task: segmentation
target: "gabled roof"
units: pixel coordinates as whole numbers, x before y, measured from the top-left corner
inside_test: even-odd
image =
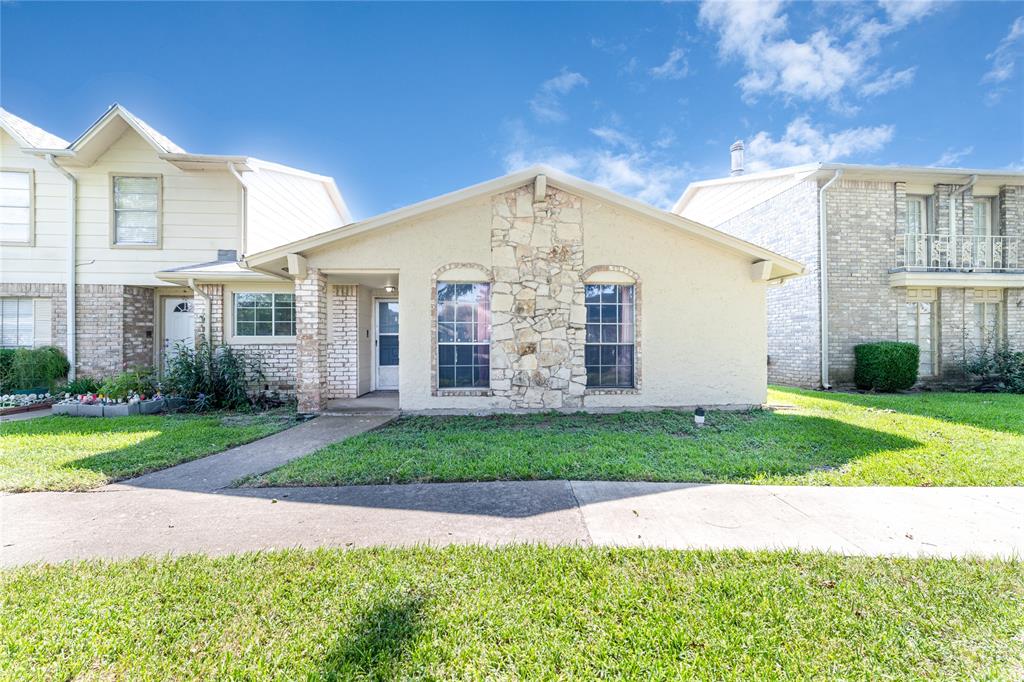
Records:
[[[810,179],[828,179],[838,170],[842,170],[847,178],[900,181],[941,182],[961,184],[974,174],[997,184],[1024,184],[1024,172],[1000,169],[945,168],[922,166],[846,164],[842,163],[811,163],[753,173],[729,176],[690,183],[674,206],[671,212],[716,225],[791,188],[800,182]],[[696,201],[701,192],[708,195],[700,201]]]
[[[65,140],[42,129],[0,107],[0,127],[14,138],[20,147],[32,149],[65,149],[69,143]]]
[[[159,154],[186,154],[185,150],[119,104],[115,103],[68,147],[84,165],[89,165],[123,134],[127,128],[131,128]]]
[[[772,263],[771,280],[795,276],[803,273],[804,267],[798,262],[707,226],[657,208],[541,164],[526,169],[341,227],[247,256],[244,260],[245,267],[258,267],[283,258],[291,253],[298,254],[402,221],[436,211],[476,197],[487,196],[507,191],[531,182],[539,175],[546,176],[548,183],[585,197],[592,198],[658,221],[694,236],[714,243],[727,250],[749,257],[751,262],[766,261]]]

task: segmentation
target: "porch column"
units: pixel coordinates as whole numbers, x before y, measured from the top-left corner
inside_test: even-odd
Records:
[[[299,413],[314,413],[322,411],[326,405],[327,383],[326,353],[327,347],[327,289],[326,276],[317,269],[309,267],[304,278],[295,280],[296,340],[296,387]]]

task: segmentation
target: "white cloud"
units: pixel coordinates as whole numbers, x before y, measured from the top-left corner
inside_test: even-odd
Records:
[[[782,166],[832,161],[864,153],[878,151],[891,141],[895,130],[892,125],[852,128],[830,133],[826,132],[822,126],[816,125],[806,117],[798,117],[789,123],[781,138],[776,139],[766,131],[758,132],[746,145],[746,167],[753,172]]]
[[[576,88],[588,85],[589,81],[586,77],[577,72],[570,71],[563,67],[562,71],[557,75],[543,82],[529,104],[534,114],[539,120],[554,122],[564,121],[567,117],[562,102],[562,98]]]
[[[887,21],[872,19],[832,23],[846,25],[845,32],[853,34],[845,39],[831,27],[822,27],[812,32],[804,42],[787,36],[789,22],[781,1],[749,2],[742,0],[703,0],[699,14],[701,22],[719,32],[719,51],[724,58],[739,58],[748,70],[738,83],[746,100],[752,100],[765,93],[780,94],[788,98],[827,101],[837,109],[852,109],[841,100],[846,91],[859,92],[864,96],[873,96],[911,82],[914,67],[894,73],[890,70],[880,76],[871,61],[879,54],[884,38],[934,10],[937,4],[923,0],[911,2],[883,2]]]
[[[537,163],[545,164],[661,208],[670,208],[693,173],[688,164],[675,162],[659,149],[642,144],[631,136],[617,129],[604,127],[590,129],[600,144],[569,150],[554,144],[547,144],[528,131],[520,120],[508,126],[510,142],[504,157],[505,172],[513,172]]]
[[[994,51],[987,55],[986,59],[993,62],[989,71],[985,73],[981,80],[982,83],[1001,83],[1011,78],[1014,73],[1016,60],[1021,55],[1017,44],[1024,36],[1024,16],[1020,16],[1013,22],[1008,33],[1000,42]]]
[[[659,79],[677,80],[685,77],[688,73],[689,69],[684,50],[678,47],[672,49],[665,61],[661,65],[651,68],[649,71],[652,77]]]
[[[961,160],[974,152],[974,146],[968,146],[958,150],[949,148],[931,165],[937,167],[955,167],[959,165]]]
[[[913,80],[916,74],[917,67],[910,67],[900,71],[895,71],[888,69],[882,74],[873,80],[865,83],[860,87],[859,92],[863,97],[872,97],[880,95],[910,84]]]
[[[879,4],[888,15],[892,23],[899,27],[920,19],[938,9],[942,2],[935,0],[879,0]]]

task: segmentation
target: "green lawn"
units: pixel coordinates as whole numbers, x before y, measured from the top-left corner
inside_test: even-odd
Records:
[[[595,415],[579,414],[502,415],[491,417],[407,417],[380,429],[327,447],[246,483],[250,485],[327,485],[438,481],[547,479],[680,481],[834,485],[978,486],[1024,485],[1024,396],[968,393],[930,393],[887,395],[828,393],[776,388],[770,391],[771,410],[737,413],[711,412],[704,428],[696,429],[689,414],[658,412]]]
[[[191,460],[269,435],[295,423],[292,415],[284,413],[268,416],[182,415],[122,417],[110,419],[56,416],[0,424],[0,490],[10,491],[83,490]]]
[[[7,679],[568,679],[621,678],[634,679],[1017,679],[1024,670],[1024,566],[1018,561],[848,558],[818,554],[517,547],[495,550],[478,547],[400,549],[289,551],[216,558],[199,557],[30,567],[0,573],[0,677]]]

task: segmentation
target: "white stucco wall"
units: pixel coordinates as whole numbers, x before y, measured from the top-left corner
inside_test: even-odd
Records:
[[[642,280],[642,304],[643,385],[636,395],[586,395],[584,407],[723,405],[761,404],[766,396],[765,284],[751,281],[750,259],[663,224],[584,198],[583,203],[584,260],[587,268],[599,265],[622,265],[636,272]],[[346,239],[307,253],[309,267],[327,271],[398,270],[400,283],[401,344],[400,399],[403,410],[482,410],[503,408],[502,400],[493,396],[431,396],[431,275],[450,263],[477,263],[491,268],[491,198],[482,197],[421,217]]]

